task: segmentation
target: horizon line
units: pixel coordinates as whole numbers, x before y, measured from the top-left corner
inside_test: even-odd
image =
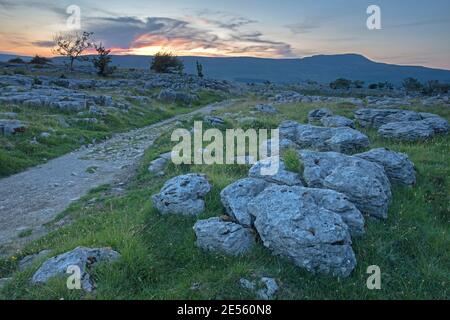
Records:
[[[401,66],[408,67],[421,67],[429,69],[436,70],[450,71],[450,67],[433,67],[427,66],[420,64],[392,63],[390,62],[378,61],[363,54],[359,53],[351,52],[346,53],[319,53],[310,55],[306,55],[301,57],[268,57],[246,56],[238,56],[216,55],[191,55],[175,54],[175,56],[180,57],[214,58],[239,59],[247,58],[263,60],[302,60],[302,59],[320,56],[337,56],[354,55],[363,57],[372,62],[382,64]],[[7,55],[14,55],[18,57],[22,57],[31,58],[34,56],[39,56],[48,58],[52,59],[57,58],[64,58],[64,56],[55,55],[25,55],[16,52],[0,51],[0,54]],[[154,57],[154,55],[141,54],[129,53],[111,53],[110,56],[124,56],[147,57]],[[79,56],[90,56],[95,55],[95,53],[86,53]]]

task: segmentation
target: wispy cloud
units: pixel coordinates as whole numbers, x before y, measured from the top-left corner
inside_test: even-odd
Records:
[[[310,33],[312,30],[320,28],[320,25],[316,23],[309,21],[303,21],[294,24],[288,25],[287,26],[291,31],[292,32],[296,34],[301,34]]]
[[[429,25],[446,24],[450,24],[450,18],[444,18],[440,19],[426,20],[411,22],[407,23],[388,25],[384,27],[386,28],[400,28],[409,27],[424,26]]]
[[[108,46],[116,48],[116,51],[135,53],[148,54],[163,48],[173,50],[180,54],[229,55],[242,55],[275,56],[281,57],[292,55],[291,45],[283,42],[267,39],[262,32],[258,31],[247,32],[240,29],[251,24],[255,21],[241,17],[234,17],[230,16],[211,18],[207,19],[201,16],[182,19],[163,17],[149,17],[143,18],[122,16],[116,17],[106,17],[88,18],[87,23],[88,29],[94,32],[96,36]]]
[[[54,45],[54,41],[47,40],[43,40],[41,41],[35,41],[31,43],[32,45],[43,48],[52,48]]]

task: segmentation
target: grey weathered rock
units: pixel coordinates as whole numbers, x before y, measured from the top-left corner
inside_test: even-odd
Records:
[[[261,179],[245,178],[232,183],[222,190],[220,194],[222,203],[224,206],[228,214],[235,219],[240,224],[249,228],[253,223],[253,219],[248,210],[248,203],[269,185],[267,182]]]
[[[330,128],[307,125],[302,125],[292,121],[285,121],[280,124],[280,139],[287,139],[292,141],[300,148],[309,148],[320,151],[333,151],[345,153],[351,153],[363,148],[368,147],[370,143],[368,137],[362,133],[354,129],[348,127]]]
[[[152,173],[163,174],[164,174],[164,170],[166,165],[168,161],[167,159],[161,157],[151,161],[151,162],[148,168],[148,171]]]
[[[362,213],[381,218],[387,218],[388,208],[391,198],[391,189],[389,180],[385,172],[383,167],[376,163],[368,161],[358,157],[350,156],[334,152],[317,152],[302,150],[298,153],[302,160],[304,168],[304,178],[309,187],[330,189],[345,194],[356,206]]]
[[[355,126],[354,121],[350,119],[343,116],[336,115],[334,116],[330,116],[321,118],[321,124],[326,127],[346,127],[355,128]]]
[[[421,116],[416,112],[407,110],[395,109],[377,109],[363,108],[355,111],[355,117],[359,124],[363,127],[372,127],[377,129],[381,127],[382,125],[393,122],[414,121],[422,120]]]
[[[279,288],[277,283],[275,279],[268,277],[263,277],[257,281],[251,281],[247,279],[243,278],[240,279],[240,283],[241,287],[254,292],[258,299],[265,300],[272,300],[275,296]]]
[[[205,175],[193,173],[175,177],[167,181],[159,193],[152,196],[152,201],[156,209],[163,214],[167,214],[196,215],[202,213],[206,207],[203,198],[212,188]]]
[[[405,141],[410,141],[425,140],[431,138],[435,135],[434,129],[428,124],[423,121],[408,121],[404,122],[392,122],[381,126],[378,131],[379,135],[384,138]]]
[[[250,168],[249,173],[249,177],[254,178],[259,178],[267,181],[268,182],[284,185],[296,185],[303,186],[301,179],[300,174],[286,170],[286,167],[283,160],[281,158],[274,156],[261,160],[257,162]]]
[[[395,152],[385,148],[377,148],[361,154],[357,154],[354,156],[373,162],[380,164],[384,169],[388,177],[392,183],[398,183],[407,185],[411,185],[415,184],[416,180],[414,165],[409,159],[407,155],[403,153]]]
[[[106,115],[108,113],[105,110],[100,108],[100,107],[93,105],[89,107],[89,113],[96,116],[101,116],[101,117]]]
[[[81,287],[86,291],[90,292],[95,289],[95,285],[89,275],[89,269],[98,263],[103,262],[111,262],[116,260],[120,257],[119,253],[109,248],[94,248],[78,247],[73,250],[54,257],[44,262],[40,268],[36,271],[31,280],[35,284],[45,283],[52,278],[56,276],[65,276],[69,266],[79,266],[81,273]]]
[[[444,134],[448,133],[449,129],[449,126],[448,121],[443,118],[440,117],[435,115],[436,116],[425,118],[422,122],[430,126],[433,130],[435,134]]]
[[[26,256],[19,261],[19,270],[22,271],[31,266],[37,260],[48,256],[51,251],[52,250],[43,250],[38,253]]]
[[[169,89],[162,89],[159,94],[158,96],[158,100],[165,102],[172,103],[177,103],[190,104],[195,101],[198,100],[198,97],[194,95],[182,92],[178,92],[172,89],[168,88]]]
[[[445,119],[435,114],[427,113],[421,113],[409,110],[391,109],[360,109],[355,112],[355,116],[361,126],[368,127],[373,127],[379,129],[379,134],[384,137],[408,141],[412,141],[430,138],[435,134],[447,133],[449,130],[449,124]]]
[[[328,117],[333,116],[333,112],[327,108],[322,108],[318,109],[315,109],[309,112],[308,115],[308,122],[311,124],[316,124],[320,123],[321,119],[325,117]]]
[[[249,210],[255,217],[254,225],[260,236],[264,245],[276,254],[289,258],[297,265],[311,272],[347,277],[356,266],[356,260],[351,245],[351,238],[348,226],[339,214],[323,207],[320,203],[320,197],[317,192],[321,190],[292,186],[281,186],[275,185],[267,188],[251,201],[249,205]]]
[[[245,228],[238,224],[232,222],[222,221],[219,217],[214,217],[209,219],[197,221],[193,228],[197,238],[196,242],[197,246],[205,250],[222,252],[228,255],[235,255],[233,256],[241,255],[249,251],[253,246],[255,241],[250,229]]]
[[[159,155],[159,157],[167,160],[171,160],[171,158],[172,152],[170,151]]]
[[[274,106],[266,104],[259,104],[255,106],[255,110],[264,113],[273,114],[278,113],[278,111]]]
[[[222,118],[215,116],[205,116],[203,120],[210,124],[214,126],[215,125],[221,125],[225,124],[225,122]]]

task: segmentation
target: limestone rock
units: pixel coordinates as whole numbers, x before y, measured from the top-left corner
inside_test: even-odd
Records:
[[[255,110],[264,113],[273,114],[278,113],[278,111],[274,106],[266,104],[259,104],[255,106]]]
[[[355,117],[359,124],[363,127],[372,127],[377,129],[381,127],[382,125],[394,122],[415,121],[422,120],[421,116],[416,112],[407,110],[395,109],[379,109],[363,108],[355,111]]]
[[[355,128],[355,126],[354,121],[350,119],[343,116],[336,115],[334,116],[330,116],[321,118],[321,124],[326,127],[346,127]]]
[[[349,276],[356,265],[356,259],[351,246],[351,239],[349,228],[339,214],[321,206],[315,189],[293,186],[280,186],[276,185],[267,188],[249,203],[250,212],[255,216],[254,224],[265,246],[274,253],[285,257],[291,260],[297,265],[311,272],[343,277]]]
[[[272,300],[275,296],[279,288],[277,283],[275,279],[268,277],[263,277],[257,281],[251,281],[242,277],[239,282],[242,287],[255,293],[257,298],[263,300]]]
[[[148,168],[148,171],[152,173],[161,174],[161,175],[164,174],[164,170],[168,160],[161,157],[151,161],[151,162]]]
[[[212,188],[205,175],[194,173],[192,173],[175,177],[167,181],[159,193],[152,196],[152,201],[155,207],[160,213],[165,214],[196,215],[202,213],[205,208],[205,204],[203,198]]]
[[[241,255],[251,250],[254,244],[254,238],[250,230],[241,226],[241,225],[231,222],[222,221],[217,216],[209,219],[197,221],[193,228],[195,232],[197,240],[196,241],[197,246],[208,251],[215,251],[235,256]]]
[[[354,155],[366,160],[380,164],[384,169],[388,177],[392,183],[398,183],[408,185],[413,185],[416,181],[416,177],[414,168],[414,164],[411,162],[406,154],[395,152],[385,148],[380,148],[376,149],[373,149],[367,152]]]
[[[268,182],[273,183],[284,185],[296,185],[303,186],[301,179],[300,174],[286,170],[286,167],[283,160],[281,158],[274,156],[261,160],[257,162],[250,168],[249,173],[249,177],[262,179]]]
[[[81,271],[81,285],[84,290],[90,292],[94,290],[95,286],[88,272],[90,268],[101,262],[110,262],[116,260],[120,257],[119,253],[109,248],[94,248],[78,247],[73,250],[54,257],[44,262],[40,268],[36,271],[31,280],[35,284],[45,283],[50,279],[56,276],[64,276],[69,266],[78,266]]]
[[[324,117],[328,117],[333,116],[333,112],[327,108],[322,108],[318,109],[315,109],[309,112],[308,115],[308,122],[311,124],[318,124]]]
[[[26,269],[31,266],[34,262],[41,258],[47,257],[49,255],[50,251],[51,250],[43,250],[39,252],[39,253],[26,256],[19,261],[19,270],[22,271]]]
[[[224,206],[228,214],[235,219],[240,224],[247,227],[252,226],[253,222],[252,217],[248,211],[248,203],[267,187],[268,183],[262,179],[246,178],[232,183],[222,190],[220,194],[222,203]]]
[[[411,142],[419,140],[425,140],[433,137],[435,134],[433,127],[423,121],[407,121],[405,122],[392,122],[381,126],[378,131],[379,135],[384,138]]]
[[[351,153],[360,149],[368,147],[370,143],[368,137],[362,133],[354,129],[346,127],[332,128],[321,127],[309,125],[302,125],[292,121],[285,121],[280,124],[280,139],[287,139],[292,141],[296,144],[298,148],[308,148],[320,151],[333,151],[345,153]]]
[[[391,198],[391,186],[383,167],[376,163],[365,160],[359,157],[350,156],[334,152],[317,152],[302,150],[299,155],[303,162],[304,168],[304,178],[309,187],[330,189],[345,194],[348,198],[362,213],[381,218],[387,218],[388,208]]]

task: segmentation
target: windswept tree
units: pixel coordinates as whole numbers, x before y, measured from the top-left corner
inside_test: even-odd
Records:
[[[411,78],[408,78],[403,81],[403,87],[405,88],[406,92],[417,92],[421,90],[423,86],[422,85],[418,79],[409,77]]]
[[[73,69],[73,64],[75,60],[86,60],[88,59],[82,56],[84,51],[92,46],[90,39],[93,33],[84,31],[83,32],[77,31],[62,33],[55,35],[54,40],[55,47],[52,49],[53,53],[58,55],[67,57],[69,60],[69,67],[72,72]]]
[[[96,52],[97,50],[97,55],[93,57],[92,61],[94,66],[97,70],[98,75],[103,76],[107,76],[113,73],[115,69],[115,67],[110,67],[109,65],[111,62],[111,56],[109,55],[111,51],[110,49],[105,49],[105,48],[101,42],[99,45],[95,44],[94,45]]]
[[[197,74],[199,78],[203,78],[204,76],[203,72],[203,68],[202,64],[198,63],[200,62],[198,60],[196,63]]]
[[[182,73],[184,68],[182,61],[176,56],[173,53],[169,52],[160,51],[154,56],[151,65],[150,69],[158,73]]]

